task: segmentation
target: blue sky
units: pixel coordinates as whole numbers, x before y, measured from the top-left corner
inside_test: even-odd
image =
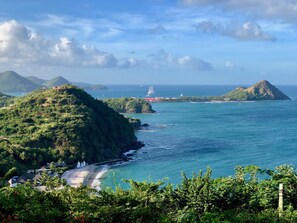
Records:
[[[297,2],[289,0],[243,0],[239,1],[227,0],[129,0],[122,1],[116,0],[101,1],[61,0],[12,0],[8,1],[0,0],[0,65],[0,71],[13,70],[24,76],[34,75],[42,78],[49,79],[59,75],[63,76],[72,81],[81,81],[108,84],[251,84],[265,78],[275,84],[297,84],[297,37],[296,27],[297,23]]]

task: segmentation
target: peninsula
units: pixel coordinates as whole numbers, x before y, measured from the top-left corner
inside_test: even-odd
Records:
[[[145,98],[146,101],[151,102],[199,102],[222,101],[226,101],[224,102],[233,101],[251,101],[274,100],[290,100],[290,98],[269,82],[267,80],[263,80],[248,88],[239,87],[230,92],[227,93],[221,96],[216,96],[204,97],[194,96],[174,98],[166,98],[162,97],[154,98]]]

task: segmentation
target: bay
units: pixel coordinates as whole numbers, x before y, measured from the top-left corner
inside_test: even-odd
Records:
[[[297,150],[296,146],[297,134],[297,86],[278,86],[281,90],[294,100],[288,101],[271,101],[216,103],[157,103],[152,105],[157,114],[138,114],[133,116],[141,119],[143,123],[147,123],[151,126],[136,133],[138,139],[145,142],[146,146],[135,153],[133,161],[110,168],[103,178],[102,187],[114,187],[118,184],[125,188],[129,186],[121,179],[146,180],[158,181],[166,178],[173,184],[180,183],[182,170],[189,176],[194,172],[205,170],[208,166],[212,168],[214,177],[233,175],[235,166],[255,164],[263,168],[274,168],[282,163],[297,165]],[[159,86],[154,89],[160,96],[169,97],[175,97],[182,93],[189,95],[220,95],[232,90],[234,86]],[[113,86],[112,94],[116,97],[127,96],[137,96],[146,94],[147,87],[135,86]],[[92,95],[96,96],[93,91]]]

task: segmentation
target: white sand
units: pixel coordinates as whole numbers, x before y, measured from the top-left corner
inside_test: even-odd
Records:
[[[73,169],[67,171],[62,175],[62,179],[65,179],[67,182],[67,184],[73,187],[77,187],[81,185],[81,184],[86,185],[88,185],[94,188],[99,190],[100,188],[100,180],[107,171],[108,169],[108,165],[100,165],[98,166],[94,164],[93,165],[89,165],[81,168]]]

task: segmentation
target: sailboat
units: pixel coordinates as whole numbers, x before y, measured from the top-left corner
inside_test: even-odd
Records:
[[[150,86],[148,90],[148,92],[146,96],[146,97],[150,97],[155,94],[154,87],[152,86]]]

